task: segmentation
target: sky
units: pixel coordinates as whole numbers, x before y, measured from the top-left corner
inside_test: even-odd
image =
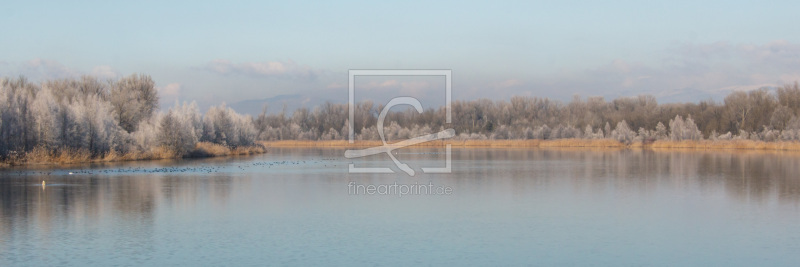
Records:
[[[156,82],[163,103],[195,99],[201,106],[294,94],[306,95],[342,103],[347,102],[348,69],[452,69],[454,100],[507,99],[514,95],[545,97],[567,101],[575,95],[614,97],[652,94],[661,102],[678,102],[720,99],[730,91],[782,85],[800,80],[800,30],[797,12],[800,1],[569,1],[437,1],[366,2],[352,1],[307,2],[287,1],[218,2],[217,1],[51,1],[4,1],[0,25],[0,76],[12,77],[23,75],[34,81],[92,75],[108,80],[135,73],[150,74]],[[387,95],[399,95],[422,91],[437,91],[438,82],[393,82],[390,76],[381,90]]]

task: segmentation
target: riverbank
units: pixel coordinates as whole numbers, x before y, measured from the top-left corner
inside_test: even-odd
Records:
[[[609,139],[568,139],[546,140],[530,139],[532,140],[439,140],[411,145],[410,147],[440,147],[446,144],[450,144],[454,147],[477,147],[518,148],[557,147],[579,147],[602,148],[622,148],[626,147],[623,143]],[[283,148],[296,147],[330,147],[353,148],[362,148],[379,146],[383,145],[381,141],[372,140],[362,141],[357,141],[350,143],[346,140],[328,140],[320,141],[298,140],[283,140],[281,141],[263,141],[260,143],[267,147],[279,147]],[[390,142],[389,145],[398,145],[400,142]]]
[[[346,140],[330,140],[320,141],[298,140],[285,140],[281,141],[261,141],[253,146],[231,148],[217,144],[205,142],[198,143],[195,148],[187,154],[180,156],[160,146],[145,152],[121,153],[113,151],[99,157],[93,157],[88,151],[80,150],[63,150],[55,152],[39,148],[20,156],[7,158],[0,163],[0,167],[6,167],[24,165],[52,165],[107,162],[186,158],[200,158],[259,154],[266,153],[269,148],[363,148],[381,146],[383,142],[373,140],[350,143]],[[453,148],[564,148],[587,149],[633,149],[672,150],[723,150],[760,151],[800,151],[800,142],[768,142],[748,140],[723,140],[677,141],[661,140],[650,143],[644,143],[638,142],[628,145],[612,139],[569,139],[541,140],[440,140],[411,145],[410,147],[441,147],[449,143]],[[388,145],[399,144],[395,142]]]
[[[439,140],[414,145],[410,147],[440,147],[448,143],[454,148],[616,148],[621,149],[630,148],[664,150],[670,149],[723,150],[763,150],[786,151],[800,151],[800,142],[768,142],[748,140],[725,140],[677,141],[661,140],[650,143],[644,143],[638,142],[628,145],[612,139],[572,139],[536,140]],[[260,143],[266,147],[286,148],[297,147],[307,147],[356,148],[381,146],[382,142],[373,140],[350,143],[346,140],[309,141],[305,140],[284,140],[282,141],[264,141]]]
[[[38,147],[29,152],[19,155],[9,157],[0,162],[0,167],[5,167],[25,165],[55,165],[85,163],[150,160],[189,158],[199,158],[229,156],[262,154],[267,152],[267,147],[260,143],[250,146],[231,148],[222,145],[206,142],[201,142],[196,144],[195,148],[185,155],[178,155],[172,151],[163,147],[156,147],[147,151],[139,151],[127,153],[120,153],[113,150],[101,156],[93,156],[88,150],[65,150],[53,151]]]

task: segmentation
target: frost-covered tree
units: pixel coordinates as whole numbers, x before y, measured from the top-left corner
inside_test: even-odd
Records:
[[[174,108],[171,110],[176,118],[181,122],[183,127],[191,134],[193,139],[196,141],[200,140],[203,134],[203,119],[196,102],[187,103],[185,102],[181,105],[176,101]]]
[[[733,138],[733,134],[731,132],[727,132],[727,133],[719,135],[717,138],[719,140],[731,140]]]
[[[233,109],[226,107],[224,103],[220,106],[214,106],[209,109],[203,118],[203,131],[202,140],[234,147],[239,146],[246,146],[254,144],[257,134],[252,118],[249,116],[238,114]],[[300,136],[301,131],[294,136]]]
[[[604,138],[604,134],[602,129],[598,129],[596,133],[593,129],[592,126],[587,124],[584,130],[583,138],[590,139],[600,139]]]
[[[33,103],[32,112],[34,113],[35,123],[35,130],[37,142],[37,145],[43,146],[47,148],[57,148],[60,144],[60,133],[58,132],[59,128],[57,125],[56,114],[59,114],[59,110],[60,106],[49,88],[43,88],[38,94]]]
[[[86,148],[96,155],[111,150],[124,151],[123,144],[124,137],[121,132],[122,130],[115,119],[112,114],[112,107],[110,103],[102,99],[101,95],[96,94],[88,96],[83,100],[79,102],[82,108],[77,111],[83,113],[82,117],[85,121],[84,125],[87,142]]]
[[[654,136],[655,134],[655,138],[659,140],[667,138],[668,135],[666,127],[662,122],[658,122],[658,123],[656,126]]]
[[[0,78],[0,158],[5,158],[12,154],[21,155],[37,146],[55,152],[65,149],[87,151],[94,156],[102,156],[111,151],[122,152],[147,152],[158,146],[165,146],[183,155],[193,149],[196,142],[205,136],[209,136],[210,141],[230,146],[253,145],[257,137],[252,118],[237,113],[223,106],[212,109],[205,121],[195,103],[181,105],[177,104],[165,114],[155,113],[158,99],[152,79],[145,75],[131,75],[117,81],[99,82],[96,78],[85,76],[78,79],[66,79],[45,81],[39,86],[29,82],[23,77],[16,79]],[[300,129],[287,137],[305,136],[309,139],[319,139],[319,132],[307,129]],[[275,124],[273,129],[282,129],[282,121]],[[317,120],[312,120],[304,124],[314,124]],[[330,135],[337,137],[334,130]],[[209,129],[208,133],[204,132],[205,127]]]
[[[158,100],[158,95],[153,81],[150,76],[141,74],[135,74],[122,78],[113,84],[110,93],[110,99],[114,114],[121,127],[128,132],[134,132],[140,122],[150,117],[157,108]]]
[[[560,124],[559,124],[550,131],[550,135],[549,138],[552,139],[556,139],[563,138],[561,139],[572,138],[578,138],[580,135],[580,130],[572,126],[567,126]]]
[[[39,88],[38,86],[29,82],[23,77],[16,79],[4,79],[0,80],[0,88],[2,92],[0,96],[5,98],[4,105],[2,112],[2,129],[0,129],[0,148],[3,154],[13,151],[17,153],[23,152],[32,149],[36,144],[37,139],[35,115],[33,111],[33,104]]]
[[[341,139],[341,137],[338,132],[338,131],[332,128],[330,128],[329,131],[328,131],[320,137],[320,140],[337,140]]]
[[[617,140],[623,143],[627,144],[631,143],[636,136],[636,132],[632,131],[625,120],[621,120],[616,126],[611,135],[613,139]]]
[[[637,132],[638,136],[636,137],[638,138],[642,141],[650,140],[653,139],[653,133],[650,131],[642,127],[641,126]]]
[[[678,114],[674,119],[669,121],[670,129],[670,139],[674,141],[687,140],[698,140],[702,139],[702,134],[696,125],[691,117],[689,117],[685,120]]]
[[[533,130],[533,139],[539,139],[543,140],[552,138],[551,137],[551,132],[552,132],[551,128],[546,125],[542,125]]]
[[[158,135],[160,131],[160,125],[161,117],[163,117],[163,113],[157,113],[149,118],[139,123],[137,127],[137,131],[130,134],[134,147],[130,148],[132,150],[143,151],[147,151],[160,145],[160,143],[158,139]]]
[[[781,130],[785,129],[787,125],[791,119],[793,115],[793,111],[786,106],[780,106],[774,110],[770,118],[770,126],[776,129]]]
[[[699,140],[703,139],[703,135],[694,121],[690,115],[686,119],[684,126],[685,126],[684,133],[685,138],[691,140]]]
[[[584,130],[584,135],[583,133],[584,138],[591,139],[592,139],[594,134],[594,130],[593,130],[592,126],[587,124]]]
[[[160,145],[165,147],[177,155],[181,156],[186,155],[194,148],[198,140],[190,121],[182,121],[179,114],[175,110],[171,110],[163,116],[160,122],[159,133],[157,138]]]
[[[781,131],[772,129],[771,127],[763,126],[763,127],[762,131],[757,134],[759,140],[764,141],[770,142],[779,140],[781,135]]]
[[[213,107],[202,115],[195,104],[177,104],[166,113],[156,112],[158,97],[153,80],[147,75],[130,75],[115,81],[101,82],[89,76],[32,83],[23,77],[14,79],[0,78],[0,159],[15,153],[25,153],[37,146],[52,150],[69,149],[86,149],[97,157],[109,151],[130,152],[147,152],[156,147],[168,145],[182,151],[191,149],[189,144],[199,141],[212,142],[232,147],[252,144],[257,140],[341,140],[349,137],[350,128],[347,104],[326,103],[320,106],[289,111],[285,108],[272,115],[266,110],[255,119],[238,113],[224,106]],[[421,113],[411,109],[390,111],[385,118],[391,123],[384,128],[388,140],[403,140],[454,127],[460,139],[512,139],[613,138],[627,143],[657,139],[686,140],[701,140],[705,133],[710,139],[795,140],[800,141],[800,91],[796,83],[776,89],[776,93],[764,88],[755,91],[731,93],[722,104],[711,101],[682,104],[658,104],[653,96],[623,97],[608,101],[600,97],[576,98],[569,103],[534,97],[513,97],[509,101],[481,99],[472,101],[454,101],[451,106],[452,123],[444,123],[446,108],[429,107]],[[354,104],[354,137],[361,140],[377,140],[376,119],[381,106],[368,101]]]

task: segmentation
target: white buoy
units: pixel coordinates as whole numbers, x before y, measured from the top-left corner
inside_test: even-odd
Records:
[[[46,185],[45,181],[43,179],[42,184],[43,189]]]

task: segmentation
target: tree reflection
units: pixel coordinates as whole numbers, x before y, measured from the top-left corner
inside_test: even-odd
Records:
[[[100,231],[103,225],[113,225],[115,240],[112,245],[119,250],[133,250],[144,252],[150,249],[159,206],[180,201],[181,206],[187,208],[195,208],[200,197],[215,203],[226,203],[233,179],[225,176],[173,176],[161,174],[137,175],[85,175],[53,176],[39,175],[17,176],[4,174],[0,181],[0,252],[6,251],[5,245],[15,239],[27,239],[34,238],[47,241],[53,237],[57,229],[76,229],[91,235],[90,231]],[[46,187],[41,187],[41,181],[46,179],[47,183]]]

